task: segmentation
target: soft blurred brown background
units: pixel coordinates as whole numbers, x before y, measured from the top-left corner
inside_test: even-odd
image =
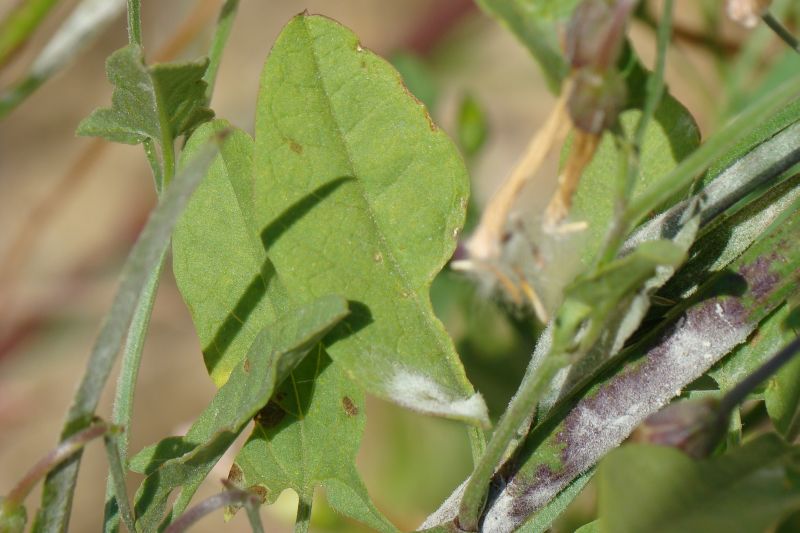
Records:
[[[127,42],[122,16],[75,63],[47,83],[0,124],[0,260],[7,275],[0,284],[0,494],[54,444],[101,319],[110,305],[120,266],[156,197],[141,146],[93,146],[93,140],[74,137],[75,125],[95,107],[108,104],[112,90],[104,75],[104,57]],[[355,30],[364,45],[385,56],[410,49],[424,58],[441,93],[434,118],[452,132],[456,104],[466,91],[476,96],[489,118],[490,133],[487,145],[471,163],[477,205],[483,205],[549,111],[552,99],[527,51],[503,28],[464,0],[243,0],[220,71],[213,106],[217,114],[250,131],[260,69],[274,39],[287,19],[303,10],[328,15]],[[458,425],[414,415],[373,400],[368,406],[369,421],[358,464],[377,505],[401,528],[412,529],[465,477],[471,465],[462,429]],[[169,272],[161,285],[144,357],[137,396],[131,446],[132,452],[165,436],[183,431],[215,392],[205,372],[192,324]],[[150,58],[188,20],[191,35],[176,58],[191,58],[204,54],[221,0],[143,1],[144,43]],[[720,74],[710,54],[685,41],[672,53],[667,78],[674,93],[692,110],[704,130],[713,127],[720,112],[717,94]],[[92,443],[84,457],[72,521],[72,531],[98,531],[101,523],[106,467],[101,446]],[[0,75],[0,87],[19,76],[75,1],[66,1],[47,19],[32,41]],[[554,185],[554,157],[536,186],[527,191],[522,204],[531,212],[542,208]],[[291,495],[284,495],[277,505],[263,512],[271,532],[289,531],[294,511]],[[357,526],[339,520],[321,504],[312,530],[351,531]],[[652,63],[653,32],[638,22],[632,32],[646,64]],[[693,0],[678,0],[678,21],[691,31],[698,19]],[[197,498],[215,493],[230,464],[228,456],[210,478]],[[222,518],[215,514],[199,524],[195,531],[220,531]],[[226,531],[249,531],[243,516],[237,516]],[[101,416],[109,415],[111,389],[100,409]],[[15,1],[0,0],[1,16]],[[12,245],[21,233],[27,237],[22,248]]]

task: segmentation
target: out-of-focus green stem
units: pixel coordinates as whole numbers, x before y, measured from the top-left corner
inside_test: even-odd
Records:
[[[58,2],[58,0],[25,0],[16,4],[0,23],[0,66],[5,65],[15,51],[24,44],[46,16]]]

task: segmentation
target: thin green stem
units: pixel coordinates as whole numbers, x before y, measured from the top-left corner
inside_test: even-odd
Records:
[[[0,66],[5,65],[16,50],[24,44],[59,0],[23,0],[10,10],[0,23]]]
[[[646,95],[641,115],[637,124],[634,136],[634,144],[638,149],[642,146],[647,128],[655,113],[663,97],[665,87],[664,82],[664,76],[667,53],[672,33],[674,0],[665,0],[662,13],[657,32],[657,54],[653,72],[648,78],[646,84]]]
[[[146,156],[152,172],[156,191],[159,195],[163,190],[163,185],[164,181],[163,174],[157,152],[156,143],[151,139],[149,138],[144,140],[143,145]]]
[[[620,169],[626,174],[622,178],[621,191],[617,198],[616,215],[602,251],[598,255],[598,264],[603,264],[614,259],[623,243],[628,230],[625,223],[625,214],[634,188],[640,172],[640,156],[647,129],[663,97],[665,87],[664,76],[667,53],[671,37],[674,0],[665,0],[657,32],[657,54],[653,72],[648,76],[645,88],[646,95],[631,143],[626,143],[623,139],[621,148],[623,161]]]
[[[141,15],[141,0],[127,0],[127,20],[129,43],[142,46]]]
[[[548,354],[541,366],[535,373],[528,374],[500,420],[491,438],[481,459],[473,471],[464,491],[459,508],[458,525],[463,531],[477,531],[480,517],[485,505],[490,483],[496,469],[504,458],[510,444],[520,427],[528,417],[558,371],[563,366],[562,359],[555,354]]]
[[[624,218],[625,234],[629,231],[654,210],[666,199],[671,197],[678,191],[684,190],[718,158],[722,156],[736,143],[754,132],[770,117],[783,108],[800,94],[800,76],[787,81],[749,107],[719,132],[694,151],[669,173],[651,186],[629,206]]]
[[[210,103],[213,92],[217,75],[223,52],[227,43],[238,8],[239,0],[226,0],[220,12],[209,52],[209,64],[203,78],[207,84],[206,95],[206,102]]]
[[[313,497],[313,489],[298,495],[299,497],[296,518],[294,529],[294,533],[307,533],[310,525]]]
[[[112,423],[120,427],[119,434],[115,439],[121,464],[126,464],[129,439],[129,430],[132,419],[135,390],[145,341],[161,275],[167,255],[165,249],[156,269],[150,273],[136,307],[123,351],[121,368],[117,383],[112,411]],[[104,532],[118,531],[119,514],[120,508],[116,498],[115,485],[117,481],[111,471],[107,481]]]
[[[110,479],[112,482],[112,487],[119,513],[128,531],[132,533],[136,533],[134,516],[128,499],[125,481],[125,469],[123,466],[123,460],[120,453],[119,440],[122,428],[116,427],[112,427],[112,429],[105,434],[104,439],[109,465]]]
[[[62,440],[82,430],[90,424],[102,392],[118,356],[120,346],[130,326],[138,302],[151,272],[155,270],[169,244],[171,234],[192,193],[205,175],[211,162],[217,154],[224,137],[220,137],[193,158],[191,162],[176,176],[175,183],[165,191],[126,260],[120,278],[120,285],[108,314],[93,347],[85,372],[68,413],[62,432]],[[33,532],[66,530],[69,520],[70,506],[80,461],[80,454],[77,454],[56,471],[50,473],[45,484],[42,499],[43,505],[34,522]]]

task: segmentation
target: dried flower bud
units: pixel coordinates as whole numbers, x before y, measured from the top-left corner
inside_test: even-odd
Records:
[[[27,520],[27,515],[24,506],[20,505],[12,504],[4,497],[0,496],[0,533],[23,533]]]
[[[590,67],[596,70],[612,69],[619,56],[624,39],[627,20],[636,2],[632,0],[585,0],[576,9],[567,26],[565,41],[565,49],[566,55],[573,69],[579,69]]]
[[[598,134],[612,126],[625,102],[626,94],[625,82],[621,75],[615,70],[600,71],[586,68],[575,72],[572,78],[572,83],[568,97],[567,108],[574,126],[587,133]]]
[[[707,456],[713,451],[724,435],[727,428],[727,417],[720,417],[720,402],[714,398],[702,398],[704,399],[682,401],[674,403],[647,418],[631,435],[631,441],[655,444],[677,448],[695,458],[702,458]]]
[[[760,19],[766,12],[771,4],[771,0],[726,0],[725,7],[726,12],[729,18],[740,25],[746,28],[754,28],[758,23]]]

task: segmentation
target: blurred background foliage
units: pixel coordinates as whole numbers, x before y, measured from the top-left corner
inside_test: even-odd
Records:
[[[103,73],[105,56],[126,43],[124,16],[117,16],[77,59],[64,67],[0,122],[0,493],[53,445],[97,328],[114,292],[119,267],[155,201],[147,165],[138,148],[73,137],[76,124],[94,108],[108,101],[111,89]],[[554,100],[534,60],[506,29],[480,11],[471,0],[271,0],[242,0],[220,71],[212,106],[218,114],[251,132],[259,72],[276,34],[290,17],[303,10],[328,15],[356,31],[363,44],[392,61],[412,91],[461,148],[474,181],[466,234],[483,206],[549,112]],[[800,69],[800,57],[788,50],[763,26],[749,33],[725,21],[719,0],[678,0],[666,78],[670,91],[692,112],[705,136],[738,110]],[[368,423],[358,465],[378,507],[402,529],[414,529],[470,472],[470,455],[463,428],[455,423],[420,416],[371,398],[368,408]],[[530,314],[502,300],[487,286],[445,269],[431,288],[434,308],[453,337],[471,380],[486,398],[493,419],[499,416],[519,383],[541,327]],[[215,389],[205,372],[193,326],[168,269],[162,281],[140,377],[131,446],[134,451],[166,435],[181,432],[213,395]],[[205,54],[221,0],[173,0],[169,2],[143,2],[144,39],[148,60],[190,58]],[[24,78],[34,58],[77,1],[56,0],[28,42],[0,61],[0,95]],[[96,531],[100,526],[106,465],[99,445],[93,445],[80,474],[73,525],[74,531]],[[661,2],[642,0],[630,33],[635,48],[647,66],[653,63],[655,18]],[[555,186],[557,159],[554,155],[517,204],[520,217],[538,216]],[[593,518],[595,502],[591,485],[555,526],[556,531],[573,531]],[[315,507],[312,530],[323,532],[362,530],[321,503]],[[286,494],[266,512],[269,531],[290,531],[294,512],[292,494]],[[796,31],[800,7],[789,0],[777,0],[772,12]],[[217,492],[219,478],[225,477],[233,457],[225,457],[196,498]],[[0,0],[0,21],[25,1]],[[205,519],[195,530],[220,531],[219,516]],[[237,515],[226,531],[248,531],[245,517]],[[110,393],[99,412],[108,413]]]

